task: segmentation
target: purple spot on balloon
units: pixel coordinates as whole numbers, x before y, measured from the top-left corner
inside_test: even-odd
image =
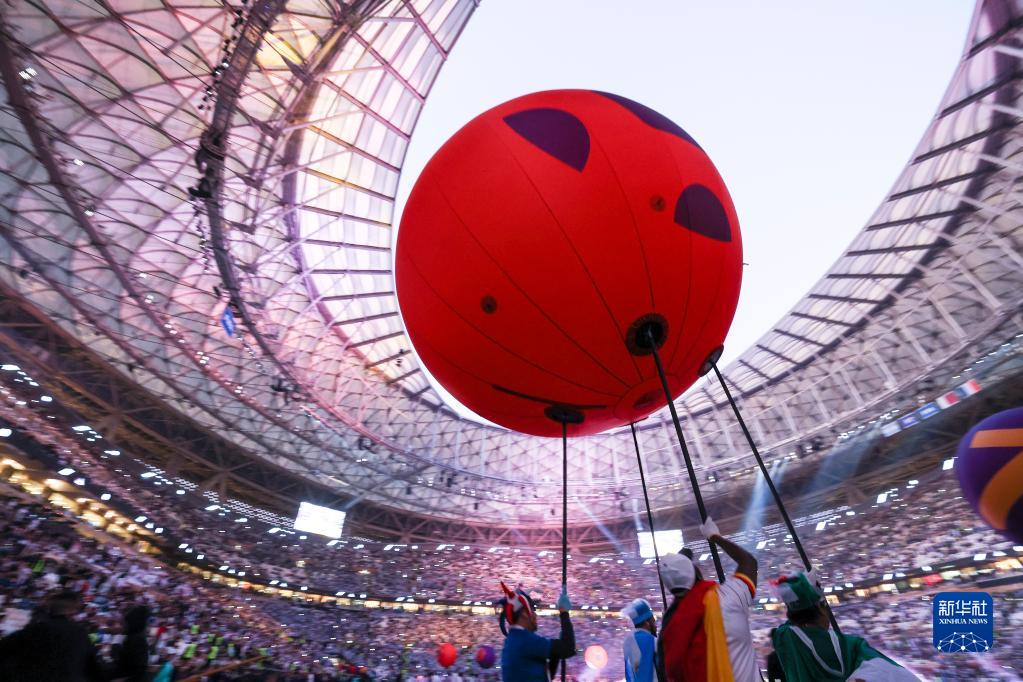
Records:
[[[548,154],[577,170],[582,171],[587,161],[590,148],[590,138],[585,126],[577,117],[563,110],[548,108],[538,108],[519,112],[503,117],[506,124],[522,137]]]
[[[678,198],[675,209],[674,219],[676,223],[685,228],[712,239],[723,242],[731,242],[731,232],[728,218],[724,208],[714,193],[705,186],[698,184],[693,184],[685,188]]]
[[[652,109],[630,99],[610,93],[599,91],[594,91],[595,93],[608,98],[616,102],[629,110],[649,126],[676,136],[700,148],[699,144],[683,129],[667,117]]]

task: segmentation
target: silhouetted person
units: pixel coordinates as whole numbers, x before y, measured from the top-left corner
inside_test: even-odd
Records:
[[[43,607],[36,611],[36,617],[24,628],[0,640],[0,678],[6,682],[99,682],[106,679],[92,643],[84,626],[71,619],[81,610],[81,597],[75,592],[63,591],[47,599]]]
[[[128,682],[145,682],[149,679],[148,670],[149,648],[146,636],[146,628],[149,618],[149,609],[143,605],[137,605],[129,608],[124,615],[124,631],[125,637],[116,659],[116,677],[124,678]]]

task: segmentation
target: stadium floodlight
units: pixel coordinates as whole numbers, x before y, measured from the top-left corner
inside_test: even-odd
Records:
[[[93,430],[89,425],[77,425],[73,427],[72,426],[72,430],[76,432],[85,432]]]
[[[104,453],[111,456],[118,456],[122,453],[118,450],[114,449],[109,449],[111,450],[105,450]]]
[[[40,397],[41,402],[52,402],[53,398],[48,395],[44,395]]]
[[[188,543],[181,543],[180,545],[179,543],[178,549],[184,549],[188,547]]]
[[[655,557],[654,546],[655,541],[657,552],[661,555],[680,552],[684,544],[682,530],[678,529],[657,530],[652,536],[650,532],[642,531],[637,533],[640,557],[645,558]]]
[[[6,427],[2,427],[0,430],[0,438],[6,438],[11,436],[13,432],[11,428]]]
[[[65,467],[65,468],[59,470],[57,474],[64,476],[68,476],[76,472],[75,471],[74,469],[69,467]]]
[[[102,501],[108,501],[112,498],[110,493],[105,493],[101,494],[100,499]]]
[[[337,510],[303,501],[300,504],[298,512],[294,522],[294,529],[327,537],[337,539],[341,537],[343,526],[346,516],[345,511]],[[304,535],[299,539],[307,539]]]
[[[146,472],[141,473],[140,478],[145,479],[149,479],[154,477],[157,476],[157,473],[152,471],[146,471]]]
[[[203,509],[206,511],[214,511],[220,508],[218,504],[212,504],[207,506]]]
[[[954,466],[954,456],[953,458],[949,458],[944,461],[942,467],[943,471],[951,470]]]
[[[205,557],[205,555],[203,554],[198,554],[196,557],[197,560],[203,560]]]
[[[135,523],[141,523],[145,521],[146,521],[147,517],[143,515],[141,515],[135,518]]]
[[[84,486],[86,482],[86,479],[82,477],[79,477],[75,479],[74,478],[73,483],[78,486]]]
[[[5,371],[20,371],[20,367],[16,365],[12,364],[3,364],[0,368]]]

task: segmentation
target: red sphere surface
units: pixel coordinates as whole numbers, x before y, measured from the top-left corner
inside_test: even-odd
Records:
[[[457,659],[457,651],[455,647],[449,643],[443,643],[438,648],[436,656],[437,661],[442,667],[447,668],[453,665]]]
[[[657,112],[620,96],[585,90],[557,90],[522,96],[479,115],[455,134],[431,159],[413,188],[401,222],[396,251],[397,295],[406,327],[421,360],[448,391],[477,414],[516,431],[543,436],[561,436],[561,424],[549,417],[551,406],[584,416],[583,423],[569,426],[569,435],[592,434],[639,420],[666,404],[653,359],[637,350],[637,330],[654,329],[673,397],[694,383],[705,360],[722,345],[736,308],[741,279],[742,251],[737,217],[728,191],[708,156],[684,130]]]

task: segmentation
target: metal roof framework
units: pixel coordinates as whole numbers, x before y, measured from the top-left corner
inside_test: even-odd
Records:
[[[353,505],[431,523],[472,519],[505,526],[556,526],[549,502],[560,494],[560,445],[458,417],[434,391],[419,366],[401,324],[391,273],[395,193],[408,141],[440,68],[477,5],[470,0],[256,1],[234,5],[202,0],[142,3],[28,0],[0,10],[0,72],[4,85],[0,119],[0,281],[147,394],[275,470],[311,477]],[[967,356],[1023,328],[1023,238],[1019,214],[1023,5],[1019,2],[979,1],[961,61],[915,153],[876,212],[823,278],[763,338],[723,371],[763,452],[780,457],[816,436],[829,444],[836,434],[912,397],[923,380],[940,387],[953,384]],[[581,525],[624,517],[621,501],[639,494],[628,430],[575,440],[572,447],[570,516]],[[699,467],[707,474],[748,466],[746,448],[719,386],[703,382],[676,402]],[[673,431],[664,411],[640,426],[654,505],[667,510],[689,501]],[[226,311],[238,328],[233,338],[222,327]]]

